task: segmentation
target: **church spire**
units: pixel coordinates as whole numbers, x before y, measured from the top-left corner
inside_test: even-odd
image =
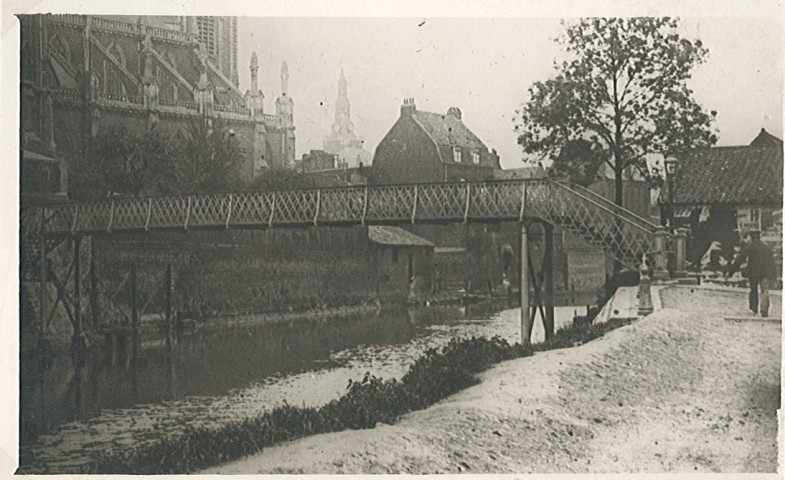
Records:
[[[343,68],[341,67],[338,85],[338,96],[336,101],[335,122],[333,126],[333,132],[344,131],[351,131],[350,108],[347,89],[347,84]],[[336,126],[338,126],[338,130],[336,130]]]
[[[253,52],[251,58],[250,62],[251,84],[251,91],[255,93],[258,89],[258,71],[259,65],[257,56],[255,52]]]
[[[362,149],[362,141],[358,139],[354,131],[354,126],[350,116],[350,106],[348,95],[347,83],[343,68],[341,68],[338,81],[338,93],[335,108],[335,118],[332,127],[332,133],[324,139],[324,150],[329,153],[337,153],[348,147],[358,149]]]
[[[289,79],[288,66],[285,60],[284,62],[283,60],[281,68],[281,86],[282,96],[288,96],[288,77]]]

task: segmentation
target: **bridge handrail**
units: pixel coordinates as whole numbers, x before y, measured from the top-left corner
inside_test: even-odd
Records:
[[[215,209],[227,208],[222,205],[231,202],[231,197],[253,197],[257,207],[270,200],[263,197],[277,196],[292,201],[298,200],[299,216],[306,215],[305,210],[319,207],[308,202],[319,202],[319,197],[323,192],[325,196],[342,192],[346,195],[354,195],[358,200],[367,196],[368,186],[348,186],[289,190],[271,190],[209,194],[171,195],[109,198],[96,201],[69,202],[68,204],[52,207],[53,213],[62,215],[74,224],[71,233],[78,231],[78,217],[81,212],[93,216],[90,231],[111,229],[115,215],[114,204],[122,204],[123,211],[142,221],[140,216],[145,217],[144,228],[148,228],[154,211],[166,217],[167,226],[179,225],[177,218],[183,215],[191,216],[191,202],[201,206],[205,210],[212,208],[215,217]],[[409,196],[412,190],[434,188],[443,189],[444,193],[460,191],[462,195],[469,196],[472,190],[487,194],[487,188],[492,187],[499,194],[511,196],[510,188],[539,185],[555,185],[563,190],[615,218],[622,218],[625,223],[650,234],[652,230],[646,226],[622,217],[618,208],[609,208],[607,203],[597,201],[597,196],[591,197],[547,179],[520,179],[491,181],[381,185],[370,187],[382,191],[398,191]],[[485,205],[485,216],[498,216],[488,209],[499,208],[500,204]],[[232,213],[231,209],[227,213],[227,226]],[[183,226],[187,227],[187,219],[183,218]],[[505,197],[508,203],[516,200]],[[314,223],[320,219],[317,213]],[[63,226],[56,230],[63,231]],[[413,200],[407,198],[408,204]],[[270,227],[274,223],[271,218]]]
[[[573,195],[580,198],[584,201],[593,205],[603,211],[621,219],[630,225],[638,229],[647,233],[652,233],[657,226],[642,219],[640,223],[636,221],[632,221],[630,218],[626,218],[626,214],[630,214],[637,217],[634,213],[619,206],[614,203],[609,201],[603,197],[593,193],[591,197],[571,188],[560,182],[552,181],[548,180],[551,184],[559,186],[569,192]],[[603,202],[597,201],[597,198],[604,200]],[[615,208],[608,207],[610,203]]]
[[[640,216],[634,212],[618,205],[614,202],[599,194],[583,186],[569,182],[559,182],[555,182],[584,194],[584,196],[593,198],[606,205],[613,210],[618,212],[620,214],[630,218],[641,224],[643,226],[652,229],[657,228],[657,225],[650,221]]]
[[[610,255],[634,269],[641,262],[641,253],[651,249],[656,226],[632,216],[629,212],[597,196],[548,179],[508,179],[487,181],[332,187],[320,188],[130,197],[116,197],[92,201],[73,202],[41,206],[46,218],[40,233],[49,237],[71,235],[200,228],[205,229],[252,228],[318,225],[355,225],[428,222],[507,221],[538,217],[584,237],[586,241],[603,249]]]

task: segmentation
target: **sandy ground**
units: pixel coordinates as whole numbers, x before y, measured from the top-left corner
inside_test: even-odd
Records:
[[[780,405],[781,323],[777,321],[731,322],[722,317],[746,315],[746,299],[742,293],[679,287],[661,291],[664,309],[591,343],[576,348],[551,351],[501,364],[481,375],[481,383],[420,412],[407,415],[394,425],[378,425],[374,429],[313,436],[265,450],[260,454],[202,472],[231,474],[280,473],[558,473],[649,472],[653,473],[732,472],[775,472],[777,468],[777,410]],[[771,317],[781,318],[781,296],[773,295]]]

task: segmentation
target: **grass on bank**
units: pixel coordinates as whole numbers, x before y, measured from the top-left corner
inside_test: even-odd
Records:
[[[252,418],[227,424],[217,428],[199,427],[187,429],[184,433],[164,437],[152,443],[128,450],[95,458],[89,473],[116,474],[170,474],[187,473],[222,464],[261,451],[266,447],[310,435],[353,429],[373,428],[377,423],[392,424],[405,413],[425,408],[450,395],[477,383],[476,374],[501,361],[530,356],[535,352],[575,346],[598,338],[608,331],[630,323],[629,320],[613,319],[605,323],[596,325],[575,325],[559,330],[550,340],[530,347],[510,343],[498,337],[452,340],[440,350],[430,349],[414,363],[401,379],[383,380],[367,373],[361,381],[349,381],[346,394],[321,407],[298,407],[286,404]]]

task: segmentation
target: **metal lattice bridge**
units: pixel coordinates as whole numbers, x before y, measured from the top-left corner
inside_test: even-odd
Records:
[[[100,235],[190,229],[272,228],[335,225],[519,221],[535,218],[541,219],[579,235],[625,266],[637,270],[645,253],[653,251],[655,225],[606,199],[582,187],[541,179],[523,180],[347,187],[131,198],[117,198],[98,201],[74,202],[43,208],[36,212],[25,212],[25,235],[31,247],[39,242],[35,237],[48,239],[46,243],[55,243],[68,236]]]

